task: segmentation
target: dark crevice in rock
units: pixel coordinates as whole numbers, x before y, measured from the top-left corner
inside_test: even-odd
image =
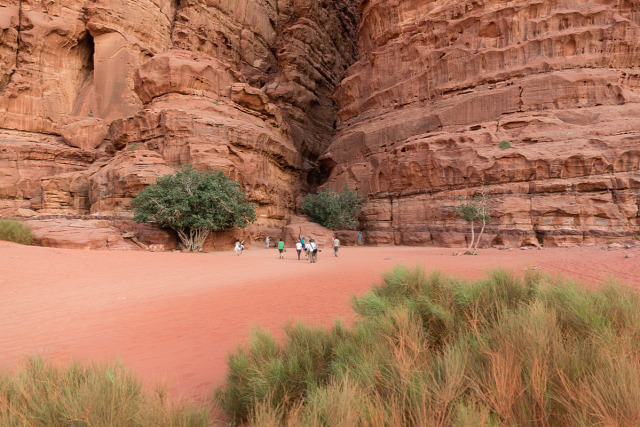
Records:
[[[180,0],[172,0],[173,16],[171,21],[170,34],[171,47],[174,47],[174,30],[175,26],[181,6],[182,1]]]
[[[95,44],[93,36],[87,31],[77,42],[77,46],[73,49],[78,57],[81,58],[82,66],[78,75],[78,80],[80,84],[77,88],[77,92],[72,111],[72,115],[93,115],[93,107],[92,96],[95,62],[94,53],[95,55]]]
[[[22,4],[23,0],[19,1],[18,17],[18,21],[16,42],[16,46],[15,65],[13,69],[9,75],[5,84],[0,88],[0,92],[4,91],[4,90],[9,84],[12,80],[14,75],[18,68],[21,43],[22,18]]]
[[[19,56],[20,51],[22,22],[22,6],[23,0],[19,0],[18,19],[17,38],[16,59],[16,63],[14,71],[17,70],[18,66]]]

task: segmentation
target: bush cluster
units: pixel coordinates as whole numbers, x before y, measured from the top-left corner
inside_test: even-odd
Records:
[[[330,229],[345,228],[353,229],[357,226],[359,215],[362,209],[363,196],[345,186],[340,193],[336,193],[333,189],[321,190],[314,194],[309,194],[302,200],[302,211],[306,215],[314,222],[318,223],[325,227]]]
[[[65,369],[59,368],[34,356],[26,360],[14,375],[10,375],[5,372],[0,375],[0,425],[5,426],[146,426],[210,426],[208,408],[198,408],[182,403],[169,402],[165,391],[159,390],[154,394],[145,391],[139,381],[119,365],[85,366],[76,363]]]
[[[18,221],[10,220],[0,219],[0,240],[9,241],[30,246],[33,240],[33,234],[31,228]]]
[[[227,362],[230,370],[226,385],[217,391],[217,402],[238,421],[259,425],[357,426],[390,425],[640,425],[640,298],[636,293],[612,284],[593,290],[531,271],[522,278],[500,269],[471,284],[433,273],[427,277],[422,270],[397,267],[370,293],[353,301],[360,318],[349,328],[338,323],[329,330],[296,324],[288,326],[283,344],[279,344],[265,332],[257,332],[248,347],[239,349]]]

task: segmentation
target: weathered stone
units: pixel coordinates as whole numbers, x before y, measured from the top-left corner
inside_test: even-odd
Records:
[[[289,224],[284,227],[284,234],[283,239],[287,248],[295,247],[295,243],[302,237],[305,236],[305,242],[309,241],[313,238],[320,248],[330,248],[331,244],[331,240],[334,235],[333,231],[324,227],[319,224],[307,221],[303,218],[294,218],[294,222]]]
[[[61,135],[66,143],[71,146],[86,150],[96,149],[102,142],[108,131],[108,127],[103,119],[87,117],[88,118],[76,117],[65,117],[62,122],[63,124],[60,129]]]
[[[640,76],[630,69],[640,64],[640,22],[634,6],[611,1],[580,6],[554,0],[539,4],[520,0],[506,3],[495,0],[483,2],[437,0],[433,2],[377,0],[362,3],[358,44],[360,56],[336,90],[335,97],[339,109],[336,132],[328,152],[319,160],[330,177],[327,185],[339,189],[346,184],[369,196],[364,211],[364,226],[379,243],[410,241],[415,244],[462,245],[468,237],[463,221],[451,214],[459,196],[470,197],[480,185],[487,185],[495,197],[487,239],[520,245],[533,241],[551,245],[574,244],[638,232],[637,213],[640,193],[629,181],[640,168],[638,151],[640,136]]]
[[[33,229],[34,243],[44,246],[59,248],[137,250],[138,246],[122,237],[120,233],[110,221],[100,220],[51,219],[46,220],[30,219],[23,222]]]
[[[147,103],[160,96],[170,93],[177,93],[186,95],[205,96],[217,99],[223,96],[228,97],[234,78],[229,66],[216,59],[188,51],[173,50],[164,54],[155,56],[136,70],[134,77],[135,91],[142,102]]]
[[[259,221],[241,235],[256,241],[288,224],[300,204],[300,196],[321,183],[339,189],[346,184],[367,195],[362,224],[366,243],[461,246],[469,239],[468,227],[451,209],[483,184],[495,195],[489,227],[480,245],[541,245],[587,244],[627,238],[640,232],[640,72],[640,14],[634,2],[605,0],[599,2],[466,0],[388,0],[315,2],[306,0],[244,0],[216,2],[160,0],[39,2],[32,0],[4,0],[0,11],[0,214],[89,213],[130,217],[130,202],[137,192],[160,176],[191,163],[199,170],[218,169],[239,181],[257,207]],[[226,247],[233,235],[224,235],[216,246]]]

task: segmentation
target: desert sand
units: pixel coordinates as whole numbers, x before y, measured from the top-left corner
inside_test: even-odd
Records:
[[[446,273],[471,278],[481,277],[487,269],[502,267],[518,271],[533,268],[577,278],[588,284],[595,284],[610,275],[630,286],[640,287],[639,247],[592,247],[515,250],[483,249],[478,256],[455,256],[456,249],[417,247],[342,247],[337,258],[326,249],[321,253],[317,265],[297,260],[295,250],[289,249],[284,260],[278,260],[277,250],[254,247],[239,256],[226,252],[192,254],[167,252],[69,250],[23,246],[0,241],[0,368],[14,369],[26,354],[39,354],[62,363],[72,360],[120,361],[135,371],[148,384],[165,383],[175,397],[202,399],[209,395],[213,386],[223,384],[226,372],[225,357],[246,341],[253,327],[260,326],[278,334],[285,322],[298,320],[317,325],[330,325],[337,319],[352,320],[354,316],[350,308],[351,296],[365,293],[380,278],[380,274],[398,264],[423,265],[427,271],[438,269]]]

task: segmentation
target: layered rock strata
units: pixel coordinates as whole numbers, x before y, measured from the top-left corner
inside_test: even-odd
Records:
[[[59,230],[88,216],[131,218],[130,203],[135,194],[161,176],[189,163],[200,169],[220,169],[238,181],[258,207],[259,223],[241,237],[255,239],[281,229],[291,219],[300,195],[322,183],[340,189],[345,183],[368,195],[363,224],[367,243],[460,245],[467,239],[467,226],[451,213],[460,196],[470,196],[483,184],[494,194],[492,217],[485,244],[534,245],[584,244],[639,234],[640,152],[640,5],[630,1],[513,0],[509,1],[340,0],[336,1],[278,0],[202,1],[194,0],[76,0],[67,2],[4,0],[0,6],[0,215],[32,218]],[[123,246],[103,231],[94,234],[95,247]],[[129,223],[112,229],[160,238]],[[208,244],[219,246],[240,235],[229,233]],[[104,229],[104,221],[73,228]],[[167,248],[176,244],[163,234]],[[51,215],[66,216],[58,222]]]
[[[493,194],[492,219],[485,244],[539,245],[585,244],[635,235],[640,231],[638,212],[640,179],[640,6],[634,2],[607,1],[577,2],[558,0],[532,1],[417,1],[370,0],[361,2],[358,41],[360,58],[336,90],[335,98],[339,108],[337,134],[321,162],[330,176],[329,185],[340,189],[345,183],[369,195],[365,211],[365,239],[371,243],[458,245],[465,243],[469,228],[451,212],[460,196],[468,197],[484,184]]]
[[[155,0],[43,2],[32,0],[6,0],[0,7],[0,130],[0,150],[8,155],[0,160],[0,208],[3,215],[41,217],[52,223],[51,215],[75,216],[93,215],[131,218],[130,203],[136,193],[159,177],[189,163],[201,170],[221,170],[238,181],[258,208],[258,221],[249,235],[258,238],[262,231],[284,226],[293,212],[300,191],[318,180],[316,159],[326,150],[332,134],[335,111],[330,95],[355,56],[356,1],[312,2],[301,0],[249,0],[214,2],[187,0]],[[56,222],[57,231],[65,222]]]

